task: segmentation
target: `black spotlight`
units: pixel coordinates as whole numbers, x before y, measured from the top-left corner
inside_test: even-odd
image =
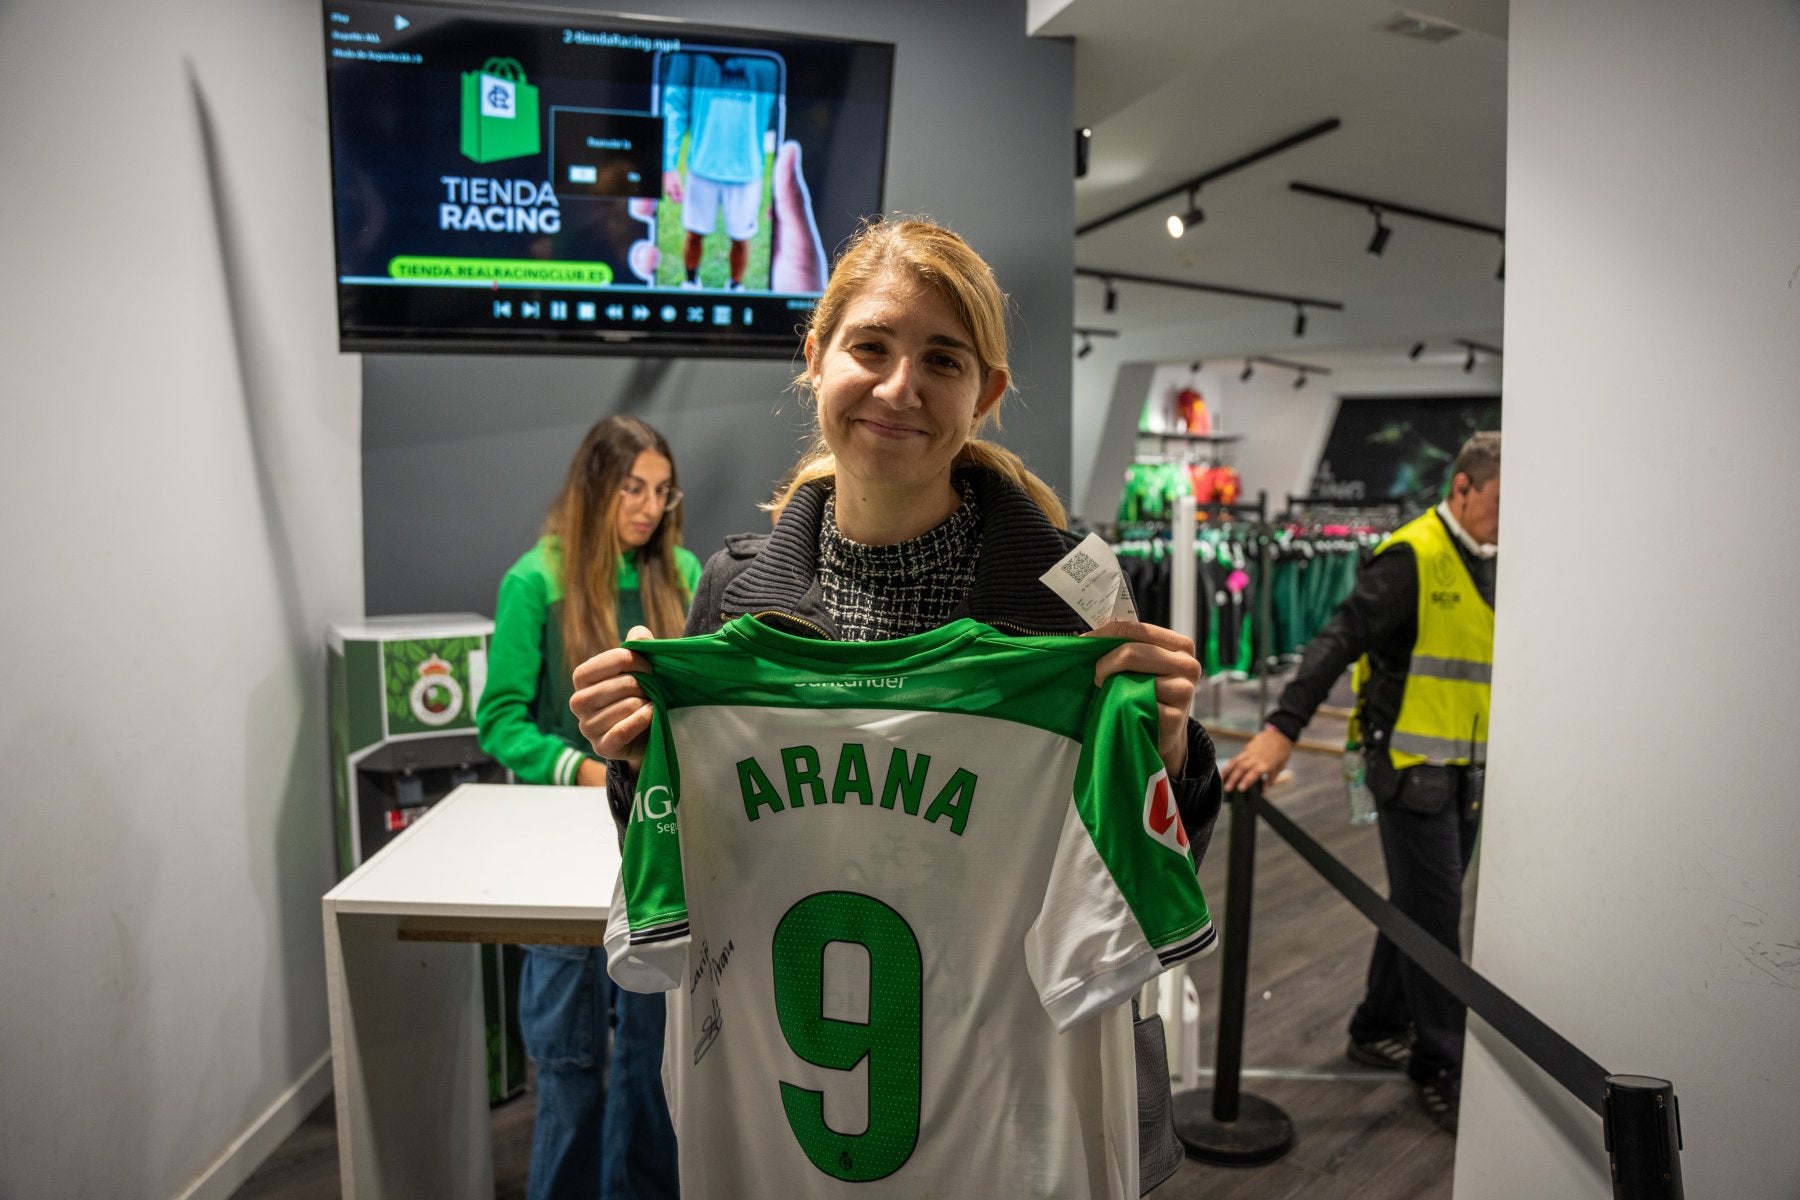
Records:
[[[1083,359],[1089,356],[1093,350],[1093,344],[1091,340],[1084,335],[1080,346],[1076,353],[1077,359]]]
[[[1417,341],[1409,349],[1407,356],[1410,360],[1418,360],[1425,348],[1425,343],[1422,341]]]
[[[1476,350],[1471,346],[1467,351],[1462,370],[1466,373],[1471,373],[1475,367],[1476,361]]]
[[[1381,209],[1377,206],[1370,206],[1369,210],[1375,221],[1375,229],[1366,250],[1369,255],[1378,257],[1382,255],[1391,235],[1391,229],[1383,223]]]
[[[1293,389],[1298,390],[1304,388],[1307,382],[1308,376],[1305,371],[1301,371],[1297,376],[1293,384]]]
[[[1074,175],[1076,179],[1084,178],[1088,172],[1089,158],[1089,150],[1092,134],[1091,128],[1082,127],[1075,129],[1074,160]]]
[[[1105,293],[1103,303],[1103,310],[1108,313],[1116,312],[1118,300],[1118,294],[1113,283],[1109,279],[1105,285]]]
[[[1299,338],[1304,337],[1307,329],[1307,316],[1304,307],[1296,304],[1296,317],[1294,327],[1294,337]]]
[[[1239,375],[1240,382],[1247,382],[1252,378],[1254,371],[1254,363],[1247,359]]]
[[[1184,235],[1187,230],[1204,221],[1204,213],[1196,204],[1197,189],[1189,191],[1186,213],[1171,214],[1166,221],[1166,227],[1170,237],[1178,239]]]

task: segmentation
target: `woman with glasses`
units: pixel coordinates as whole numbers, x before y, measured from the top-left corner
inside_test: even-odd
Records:
[[[572,666],[621,642],[621,632],[642,625],[662,638],[680,635],[702,566],[680,543],[682,497],[669,444],[655,429],[630,416],[609,416],[591,427],[547,516],[541,538],[508,570],[499,587],[486,684],[477,715],[481,746],[525,784],[604,786],[604,765],[592,756],[569,708]],[[676,1147],[660,1079],[665,998],[614,989],[607,977],[604,950],[594,946],[526,946],[518,1007],[526,1049],[537,1068],[537,1105],[528,1186],[530,1200],[676,1197]],[[609,1073],[606,1051],[610,1024],[613,1042]]]

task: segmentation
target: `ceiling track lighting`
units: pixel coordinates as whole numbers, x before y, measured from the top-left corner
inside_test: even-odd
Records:
[[[1485,344],[1464,339],[1455,339],[1456,344],[1464,347],[1466,351],[1462,369],[1466,373],[1472,373],[1478,360],[1478,354],[1494,358],[1503,357],[1503,352],[1500,348]]]
[[[1215,168],[1159,192],[1152,196],[1077,226],[1074,233],[1078,237],[1186,193],[1189,198],[1189,208],[1198,221],[1199,210],[1193,204],[1193,196],[1203,185],[1340,128],[1341,120],[1330,118]],[[1170,217],[1169,227],[1172,236],[1179,237],[1172,227],[1176,218]]]
[[[1385,249],[1391,230],[1382,219],[1387,215],[1401,215],[1493,236],[1501,240],[1502,254],[1495,278],[1504,281],[1504,228],[1490,224],[1381,199],[1292,180],[1289,185],[1291,191],[1366,209],[1374,216],[1376,224],[1374,233],[1367,247],[1369,255],[1380,256]]]
[[[1269,292],[1226,285],[1158,277],[1098,268],[1077,267],[1074,272],[1077,277],[1099,278],[1108,288],[1104,306],[1106,313],[1116,311],[1116,283],[1124,282],[1210,293],[1293,306],[1296,310],[1295,337],[1305,336],[1308,309],[1343,311],[1346,306],[1341,302],[1312,297]]]
[[[1374,232],[1367,247],[1367,254],[1379,258],[1383,253],[1393,230],[1382,221],[1382,209],[1376,205],[1370,205],[1368,209],[1375,222]]]
[[[1113,313],[1117,311],[1118,295],[1116,287],[1112,280],[1107,279],[1104,281],[1105,291],[1103,302],[1103,310],[1107,313]]]
[[[1076,326],[1072,331],[1075,336],[1079,338],[1080,342],[1075,354],[1076,359],[1084,359],[1094,351],[1093,338],[1116,337],[1120,336],[1119,331],[1110,329]]]
[[[1258,364],[1294,371],[1296,375],[1292,385],[1295,390],[1303,389],[1312,375],[1328,376],[1332,373],[1330,368],[1317,365],[1260,355],[1254,355],[1246,358],[1242,369],[1238,377],[1240,382],[1248,382],[1255,373],[1255,369]]]
[[[1185,213],[1171,214],[1165,224],[1171,238],[1180,239],[1187,230],[1203,222],[1205,218],[1203,212],[1197,205],[1198,185],[1188,192],[1187,206]]]
[[[1410,360],[1417,361],[1425,350],[1425,341],[1416,341],[1409,349],[1407,356]]]

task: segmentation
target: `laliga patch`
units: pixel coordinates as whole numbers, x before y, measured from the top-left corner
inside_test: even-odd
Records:
[[[1148,782],[1144,800],[1143,817],[1145,831],[1156,841],[1184,856],[1189,853],[1189,839],[1182,824],[1166,769],[1157,772]]]

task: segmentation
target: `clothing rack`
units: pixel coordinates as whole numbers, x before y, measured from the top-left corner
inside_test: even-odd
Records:
[[[1241,523],[1250,528],[1250,539],[1257,557],[1256,613],[1253,619],[1254,661],[1257,668],[1259,713],[1267,709],[1268,677],[1275,664],[1271,643],[1270,591],[1267,585],[1271,567],[1271,529],[1268,522],[1268,496],[1266,490],[1259,490],[1255,503],[1197,503],[1190,497],[1177,498],[1175,517],[1171,527],[1171,560],[1188,568],[1170,572],[1171,627],[1194,641],[1199,652],[1202,640],[1197,629],[1198,567],[1199,520],[1202,515],[1221,524]],[[1219,697],[1224,684],[1223,672],[1207,677],[1210,695],[1209,711],[1216,714],[1222,707]]]
[[[1355,584],[1354,579],[1375,548],[1406,519],[1407,500],[1389,499],[1361,502],[1330,496],[1288,494],[1286,511],[1277,519],[1274,585],[1277,615],[1273,649],[1277,666],[1300,652]]]

